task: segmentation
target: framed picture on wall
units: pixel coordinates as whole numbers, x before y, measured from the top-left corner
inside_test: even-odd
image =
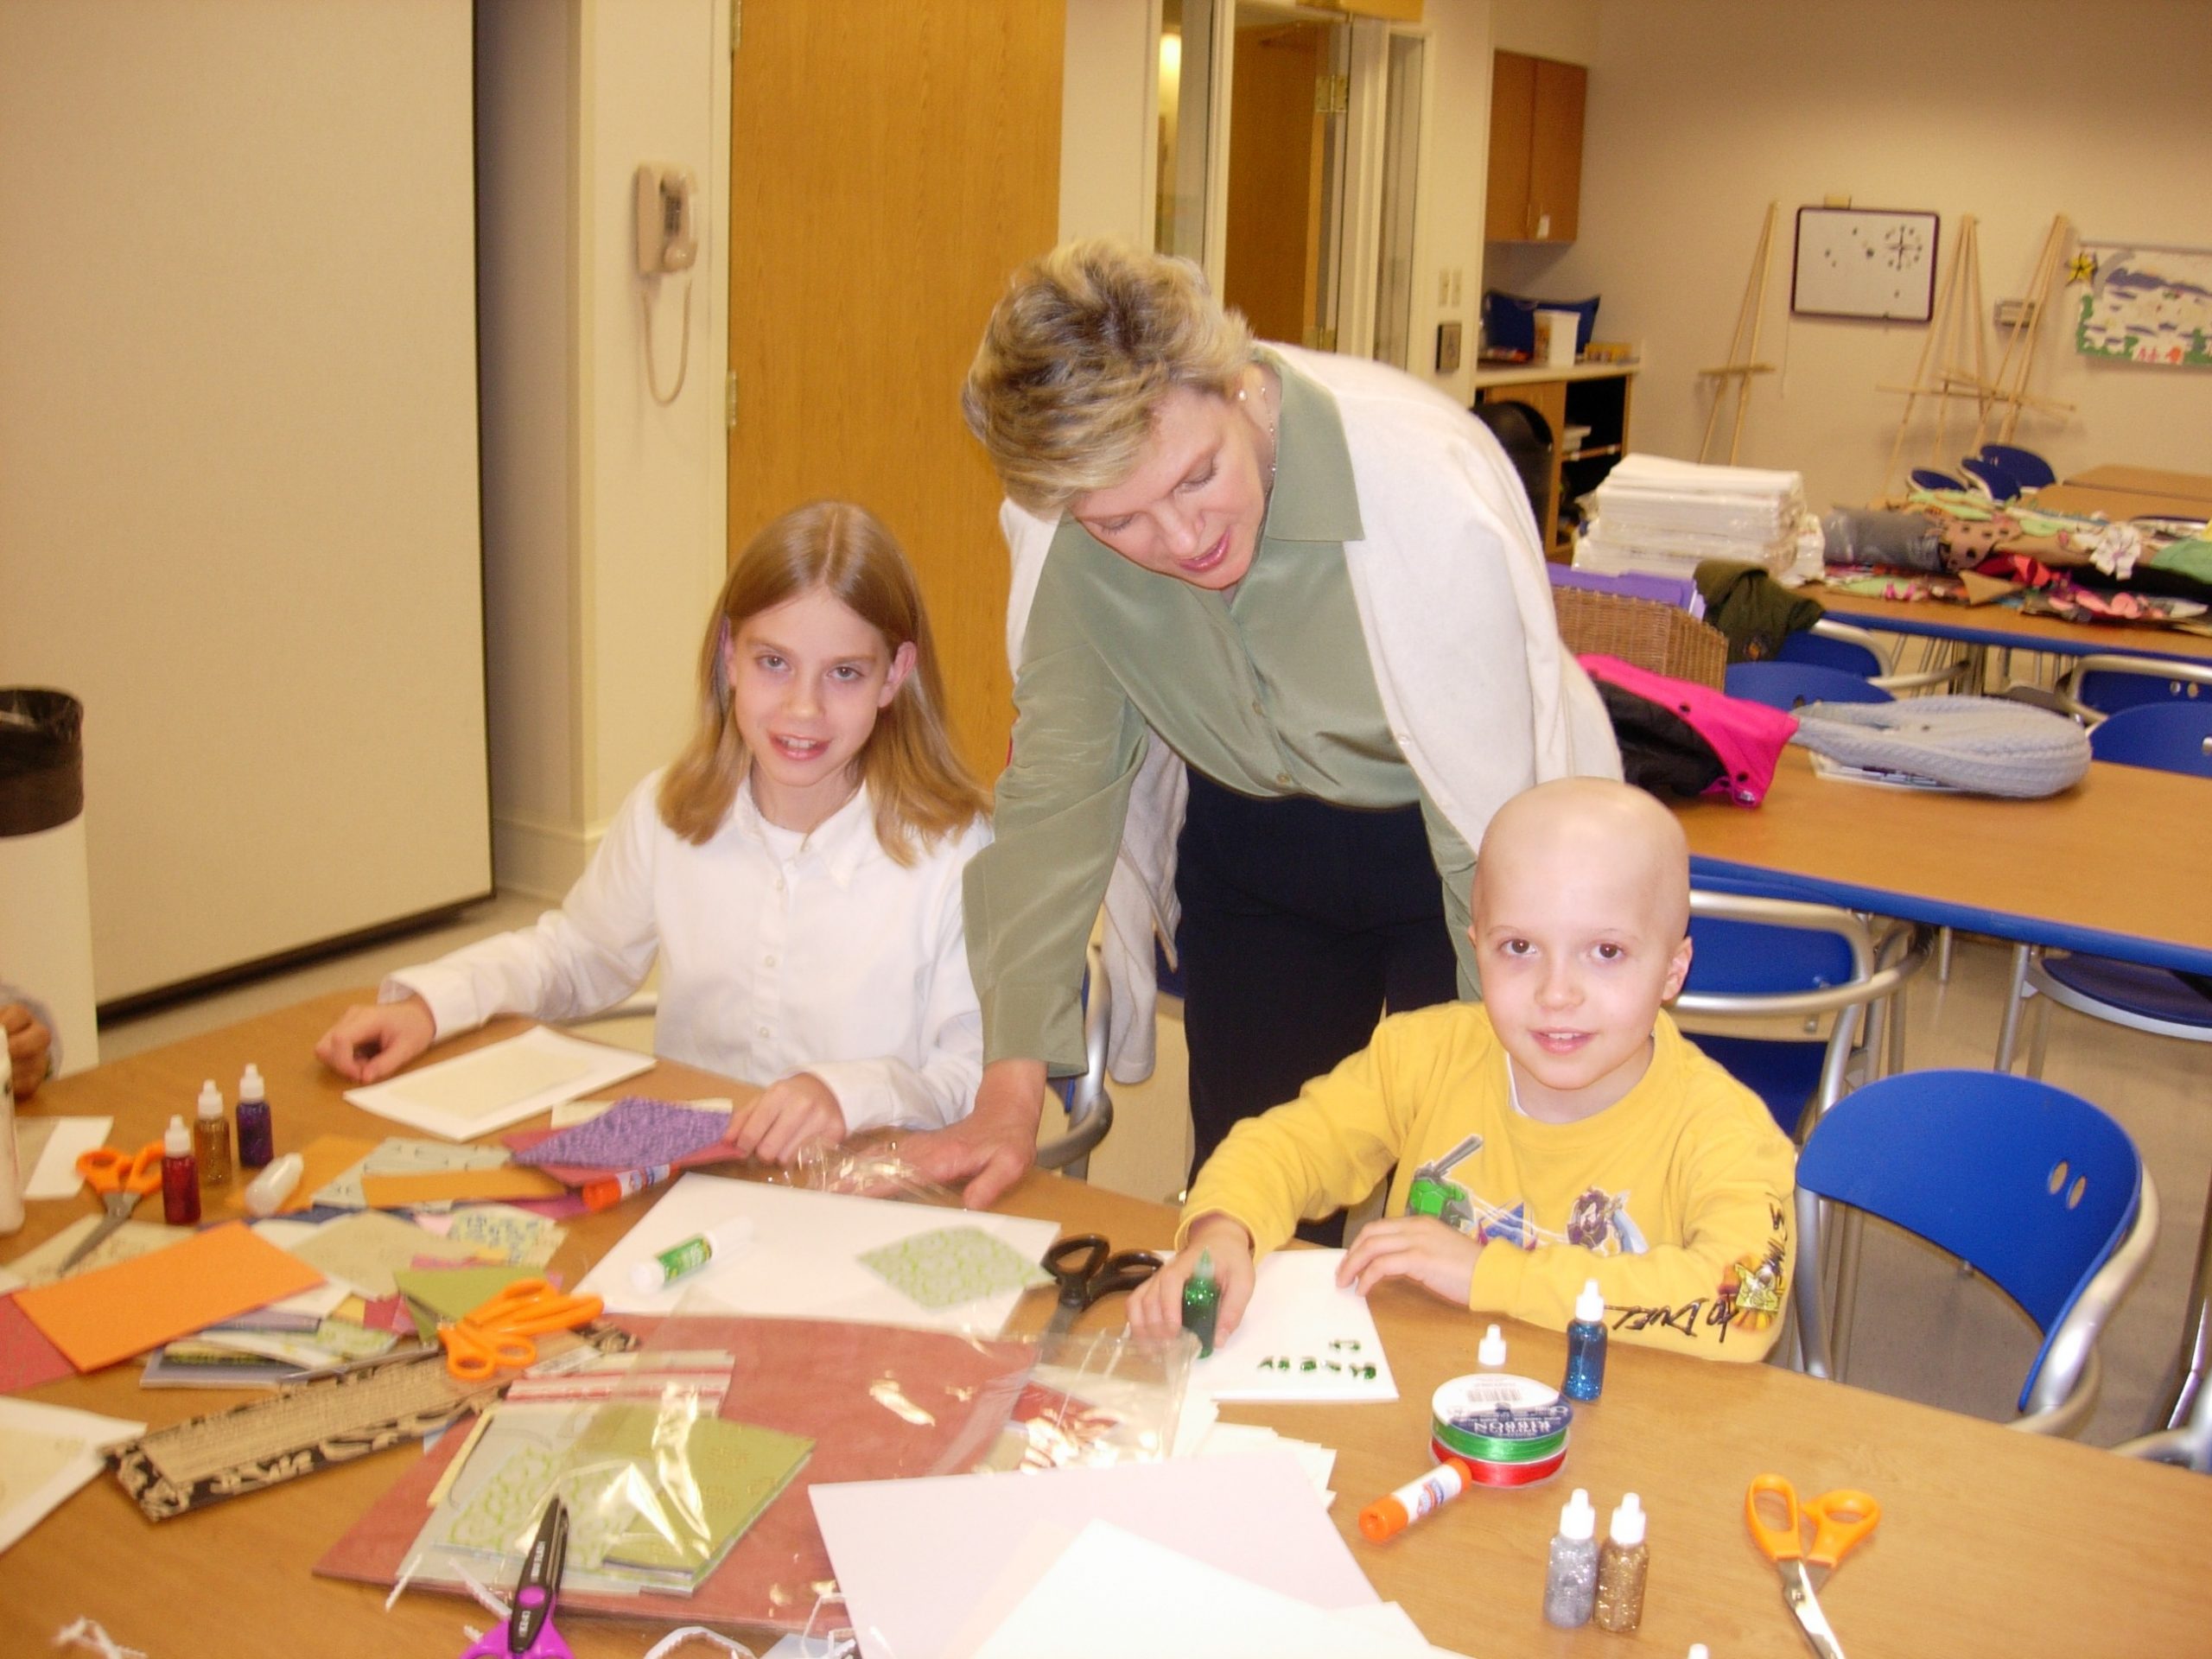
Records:
[[[1940,219],[1934,212],[1804,207],[1798,209],[1791,308],[1796,314],[1925,323],[1931,319]]]

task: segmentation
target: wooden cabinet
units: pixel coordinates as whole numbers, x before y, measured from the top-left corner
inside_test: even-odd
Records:
[[[1494,54],[1485,230],[1488,241],[1571,243],[1578,233],[1580,186],[1587,71],[1581,66],[1500,50]]]
[[[1543,499],[1534,502],[1548,557],[1560,561],[1571,556],[1580,497],[1596,487],[1628,448],[1632,387],[1637,365],[1589,364],[1566,370],[1534,367],[1478,370],[1474,380],[1478,404],[1517,403],[1539,414],[1550,434],[1552,448]]]

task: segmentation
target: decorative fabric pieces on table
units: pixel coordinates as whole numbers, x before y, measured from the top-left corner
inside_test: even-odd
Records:
[[[1796,744],[1850,766],[1931,780],[1962,791],[2002,797],[2034,798],[2056,794],[2080,781],[2087,772],[2092,754],[2086,732],[2063,715],[1999,698],[1964,696],[1915,698],[1885,703],[1815,703],[1798,709]]]
[[[714,1147],[721,1141],[728,1120],[677,1103],[632,1096],[618,1101],[606,1113],[514,1152],[514,1162],[532,1166],[565,1166],[622,1170],[671,1164]]]

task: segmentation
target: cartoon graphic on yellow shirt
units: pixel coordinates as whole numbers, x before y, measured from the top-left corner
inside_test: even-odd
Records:
[[[1433,1215],[1455,1229],[1487,1243],[1498,1241],[1531,1252],[1542,1244],[1570,1244],[1601,1255],[1645,1254],[1649,1247],[1628,1211],[1629,1192],[1610,1194],[1593,1185],[1573,1199],[1564,1234],[1541,1226],[1528,1216],[1525,1203],[1517,1200],[1510,1205],[1490,1203],[1451,1178],[1451,1172],[1483,1148],[1483,1136],[1472,1133],[1438,1158],[1418,1166],[1408,1199],[1408,1213]]]

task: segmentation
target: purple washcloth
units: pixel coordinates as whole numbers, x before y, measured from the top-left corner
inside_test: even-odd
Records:
[[[703,1112],[668,1102],[635,1096],[620,1099],[602,1116],[556,1134],[512,1156],[514,1163],[532,1166],[563,1165],[618,1170],[647,1167],[669,1163],[716,1143],[721,1137],[729,1120],[719,1113]]]

